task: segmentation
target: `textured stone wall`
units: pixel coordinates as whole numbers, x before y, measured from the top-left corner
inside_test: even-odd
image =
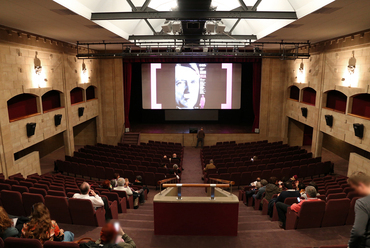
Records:
[[[370,173],[370,160],[356,153],[351,153],[350,156],[349,163],[348,174],[346,175],[350,176],[353,172],[360,171],[361,171],[369,175]]]
[[[369,119],[351,115],[350,111],[352,98],[355,95],[361,93],[370,93],[370,33],[365,33],[364,37],[355,34],[354,39],[343,39],[318,43],[313,50],[313,54],[309,60],[303,60],[289,61],[285,62],[285,80],[284,86],[287,92],[290,86],[295,85],[300,88],[301,92],[306,87],[310,87],[316,90],[316,102],[315,106],[285,98],[285,106],[286,116],[298,121],[306,125],[313,127],[313,136],[312,151],[317,156],[321,156],[322,140],[322,135],[325,133],[362,149],[370,151],[370,121]],[[325,108],[326,104],[326,93],[330,90],[337,90],[348,96],[346,113],[342,113]],[[365,128],[363,140],[354,135],[353,123],[362,123]],[[356,66],[355,73],[351,76],[348,72],[349,59],[353,57],[356,59]],[[326,126],[325,115],[333,115],[333,127]],[[306,107],[308,110],[308,117],[304,118],[301,113],[301,107]],[[300,74],[299,69],[301,63],[304,63],[304,72]]]
[[[35,152],[30,153],[23,157],[17,160],[12,167],[9,167],[8,170],[9,175],[12,175],[18,173],[22,173],[22,175],[26,177],[27,176],[34,173],[38,173],[41,174],[40,163],[39,156],[39,152],[37,151],[33,151]]]

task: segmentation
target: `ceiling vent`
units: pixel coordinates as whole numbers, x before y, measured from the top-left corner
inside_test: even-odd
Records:
[[[324,7],[320,9],[319,9],[312,13],[313,14],[330,14],[342,8],[343,7]]]
[[[50,9],[51,11],[56,13],[60,15],[77,15],[76,13],[68,9]]]

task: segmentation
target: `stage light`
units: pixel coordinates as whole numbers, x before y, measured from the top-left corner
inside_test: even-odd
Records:
[[[203,52],[206,53],[208,52],[208,47],[203,47]]]
[[[213,22],[206,22],[206,33],[210,34],[211,33],[215,32],[216,24]]]
[[[176,53],[180,53],[182,49],[180,48],[182,47],[176,47],[175,50]]]
[[[238,53],[239,52],[239,48],[236,46],[234,46],[233,51],[233,52]]]
[[[173,34],[180,33],[181,33],[182,30],[181,23],[180,21],[175,21],[173,22],[172,23],[172,30]]]
[[[220,23],[219,22],[216,26],[216,33],[221,34],[222,32],[223,34],[226,26],[224,24]]]
[[[258,47],[254,47],[253,49],[254,53],[261,53],[262,52],[260,48]]]
[[[166,23],[161,26],[164,33],[170,33],[171,31],[171,23],[169,22],[167,23]]]
[[[152,51],[151,47],[146,47],[146,53],[151,53]]]

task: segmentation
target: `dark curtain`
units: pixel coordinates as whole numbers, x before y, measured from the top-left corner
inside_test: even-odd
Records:
[[[260,109],[260,105],[261,85],[261,61],[259,61],[253,63],[253,107],[254,115],[253,132],[255,128],[259,128]]]
[[[125,120],[125,126],[126,128],[130,128],[129,114],[130,106],[131,91],[132,71],[132,64],[124,61],[123,66],[123,71],[124,95],[124,100]]]

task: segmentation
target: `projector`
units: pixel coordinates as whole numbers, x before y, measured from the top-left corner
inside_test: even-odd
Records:
[[[170,33],[171,31],[171,24],[169,23],[167,23],[161,26],[164,33]]]
[[[222,32],[223,34],[226,26],[223,24],[217,24],[216,29],[216,33],[221,34]]]
[[[179,21],[174,21],[172,24],[172,31],[175,35],[175,33],[180,33],[181,31],[181,22]]]

